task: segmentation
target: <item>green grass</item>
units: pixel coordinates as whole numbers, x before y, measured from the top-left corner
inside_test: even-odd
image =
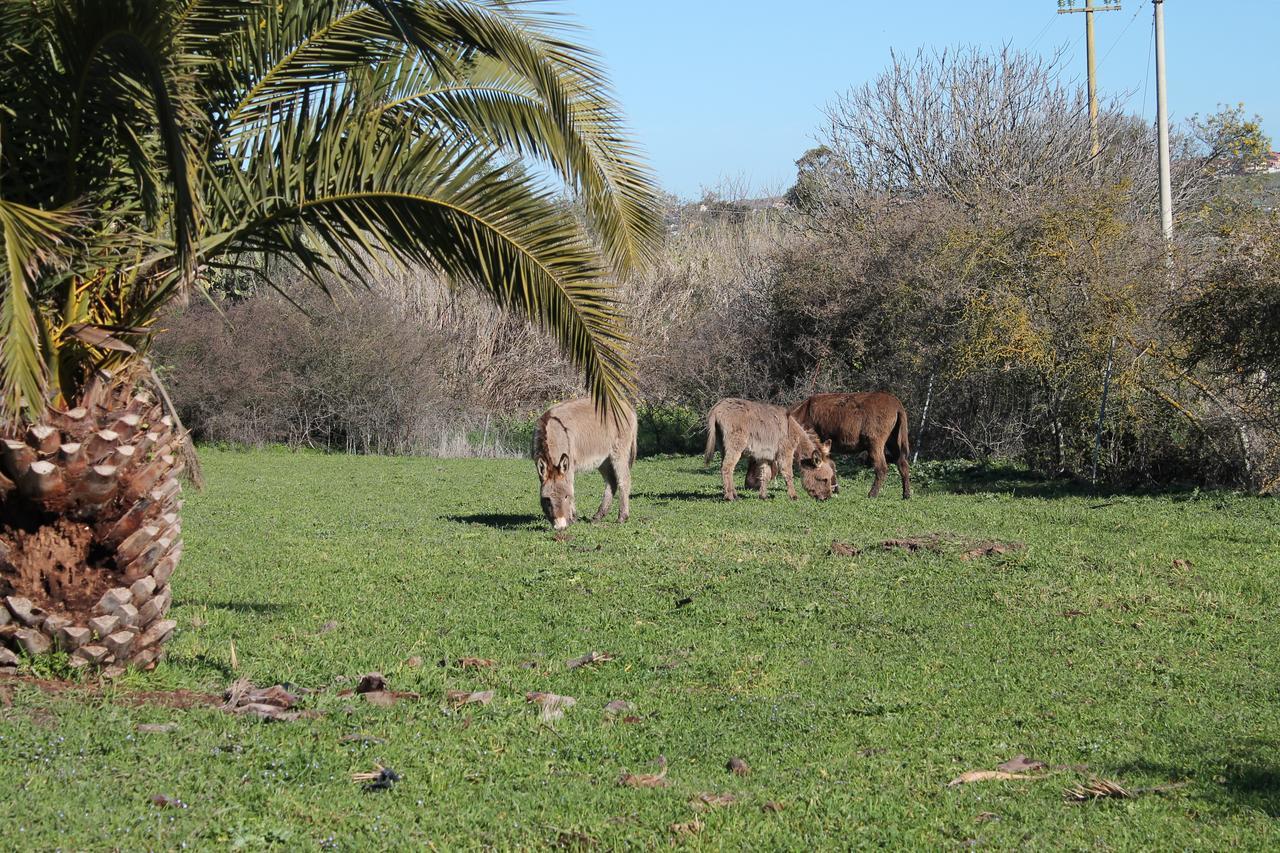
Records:
[[[0,846],[16,848],[371,847],[504,848],[572,844],[778,849],[849,847],[1274,848],[1280,843],[1280,503],[1225,493],[1093,497],[1003,472],[987,477],[921,466],[915,500],[865,499],[869,477],[850,472],[836,501],[717,501],[718,477],[689,457],[639,462],[631,524],[574,525],[569,542],[555,541],[537,512],[534,470],[527,461],[448,461],[212,451],[203,453],[209,489],[186,498],[184,559],[173,582],[178,631],[168,660],[152,674],[133,674],[101,696],[50,695],[22,682],[7,685],[11,706],[0,706]],[[184,687],[218,692],[237,676],[320,689],[304,701],[324,716],[290,723],[260,723],[209,709],[180,710],[128,702],[128,690]],[[919,554],[874,548],[881,538],[928,533],[1026,542],[1016,553],[964,562],[958,546]],[[1021,752],[1054,765],[1088,765],[1028,781],[945,784],[965,770],[989,768]],[[423,699],[382,709],[335,694],[364,671],[381,670],[396,689],[418,691]],[[1063,803],[1063,790],[1093,773],[1133,789],[1186,781],[1171,791],[1081,805]],[[579,702],[554,726],[542,725],[522,694],[530,689],[573,695]],[[462,715],[441,709],[444,689],[496,689],[494,703]],[[657,755],[669,761],[669,787],[642,791],[617,784],[622,771],[651,772]],[[364,794],[350,776],[381,763],[404,776],[391,791]],[[601,708],[615,698],[634,702],[640,723],[605,724]],[[688,803],[699,792],[734,793],[739,802],[698,815]],[[435,661],[467,655],[498,659],[495,670],[440,669]],[[616,661],[570,672],[564,662],[593,650],[617,654]],[[594,510],[600,478],[580,475],[580,513]],[[855,558],[830,556],[832,539],[873,548]],[[732,756],[746,758],[754,773],[737,778],[723,768]],[[670,825],[697,820],[702,832],[679,840]],[[137,724],[171,722],[174,733],[140,734]],[[156,808],[154,794],[180,798],[188,808]],[[384,742],[341,742],[356,731]],[[229,671],[233,639],[240,670]]]

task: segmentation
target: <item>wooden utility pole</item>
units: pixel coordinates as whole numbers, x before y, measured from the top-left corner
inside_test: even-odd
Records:
[[[1119,2],[1094,7],[1093,0],[1084,0],[1084,8],[1075,8],[1075,0],[1058,0],[1058,14],[1084,13],[1086,25],[1088,84],[1091,137],[1091,157],[1096,160],[1100,152],[1100,142],[1098,120],[1094,27],[1093,12],[1119,11],[1122,7]]]
[[[1166,241],[1171,241],[1173,236],[1173,224],[1171,202],[1170,164],[1165,65],[1163,0],[1153,0],[1154,14],[1157,91],[1157,111],[1161,216],[1163,233]]]
[[[1067,14],[1081,12],[1085,14],[1087,55],[1088,89],[1091,141],[1091,159],[1096,177],[1101,146],[1098,122],[1098,110],[1094,27],[1093,12],[1119,11],[1122,7],[1119,2],[1095,6],[1092,0],[1084,0],[1084,8],[1075,8],[1075,0],[1058,0],[1058,14]],[[1103,378],[1103,388],[1096,430],[1091,471],[1091,481],[1096,485],[1097,473],[1113,360],[1115,341],[1113,336],[1109,350],[1107,363]]]

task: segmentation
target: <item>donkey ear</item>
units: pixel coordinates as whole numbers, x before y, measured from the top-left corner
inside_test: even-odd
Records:
[[[547,471],[547,463],[545,459],[539,456],[536,461],[536,466],[539,477],[544,479]]]
[[[822,451],[824,455],[829,455],[831,451],[832,445],[832,440],[825,440],[821,445]]]
[[[814,467],[817,467],[821,465],[823,461],[822,449],[816,447],[812,454],[811,460]]]
[[[568,474],[570,462],[567,454],[562,454],[558,467],[562,474]]]

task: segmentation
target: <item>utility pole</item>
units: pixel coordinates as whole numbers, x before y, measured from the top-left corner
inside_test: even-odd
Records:
[[[1171,201],[1170,165],[1165,63],[1163,0],[1153,0],[1154,14],[1157,90],[1157,113],[1161,216],[1163,233],[1166,241],[1171,241],[1173,236],[1173,223]]]
[[[1121,11],[1121,4],[1117,2],[1094,7],[1093,0],[1084,0],[1084,8],[1075,8],[1075,0],[1058,0],[1058,14],[1066,14],[1083,12],[1085,14],[1086,28],[1088,83],[1091,137],[1091,157],[1096,161],[1100,151],[1096,73],[1094,27],[1093,12]]]
[[[1093,12],[1120,11],[1122,5],[1118,2],[1095,6],[1092,0],[1084,0],[1084,8],[1075,8],[1075,0],[1058,0],[1058,14],[1067,14],[1081,12],[1085,13],[1086,33],[1089,107],[1091,140],[1091,160],[1096,178],[1098,171],[1098,160],[1101,148],[1098,121],[1098,109]],[[1109,350],[1107,363],[1103,378],[1103,388],[1096,430],[1091,471],[1091,481],[1096,485],[1099,456],[1106,413],[1107,400],[1112,371],[1115,340],[1113,336]]]

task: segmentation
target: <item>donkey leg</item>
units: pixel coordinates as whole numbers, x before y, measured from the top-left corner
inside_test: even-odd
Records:
[[[869,452],[870,458],[874,471],[874,481],[870,492],[869,497],[874,498],[878,496],[887,473],[888,467],[883,446],[874,447],[874,445]]]
[[[781,472],[784,478],[786,484],[788,497],[793,500],[799,499],[797,493],[794,487],[793,476],[793,454],[788,454],[781,466]]]
[[[606,459],[599,469],[604,481],[602,500],[599,508],[592,518],[592,522],[599,522],[607,515],[612,505],[614,494],[617,489],[618,483],[616,468],[612,459]]]
[[[756,490],[762,498],[768,498],[768,490],[777,473],[771,462],[752,459],[749,467],[744,489],[749,490]]]
[[[752,464],[757,466],[757,483],[758,495],[762,500],[768,497],[768,489],[771,479],[769,475],[771,471],[770,467],[771,463],[767,461],[753,459]]]
[[[623,455],[616,459],[613,464],[617,485],[617,492],[619,499],[619,510],[618,519],[619,523],[627,522],[629,515],[629,502],[631,487],[631,477],[630,456],[628,451],[624,451]]]
[[[745,448],[741,447],[732,447],[726,443],[723,453],[722,470],[722,478],[724,499],[728,501],[736,500],[737,496],[733,481],[733,473]]]
[[[907,500],[911,498],[911,491],[909,470],[909,466],[906,458],[906,454],[900,454],[896,464],[902,481],[903,495],[903,499]]]

